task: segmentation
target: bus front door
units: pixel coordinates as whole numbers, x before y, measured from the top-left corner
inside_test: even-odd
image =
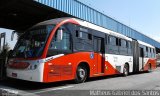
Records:
[[[103,42],[104,44],[104,39],[99,37],[94,37],[94,74],[99,74],[104,73],[104,62],[105,64],[103,56],[104,54],[104,46]]]

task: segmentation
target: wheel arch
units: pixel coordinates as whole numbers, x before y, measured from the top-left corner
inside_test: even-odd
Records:
[[[124,66],[127,65],[128,66],[128,70],[130,73],[130,66],[128,62],[127,61],[124,65]]]
[[[150,62],[149,61],[148,66],[149,68],[147,69],[151,68],[152,70],[152,63]]]
[[[87,70],[87,73],[88,77],[87,78],[91,77],[90,76],[90,67],[89,63],[85,61],[82,61],[78,63],[76,67],[77,70],[78,66],[85,66]]]

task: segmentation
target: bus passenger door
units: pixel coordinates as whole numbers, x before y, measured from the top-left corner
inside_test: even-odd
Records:
[[[105,61],[103,57],[104,53],[104,46],[103,42],[104,44],[104,39],[99,37],[94,37],[94,74],[97,74],[104,73],[104,62],[105,64],[104,60]]]
[[[140,71],[144,69],[143,68],[144,63],[143,65],[144,59],[144,49],[140,47],[140,51],[138,52],[140,52],[139,63],[139,69]]]

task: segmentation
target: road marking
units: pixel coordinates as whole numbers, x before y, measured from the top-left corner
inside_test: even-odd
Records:
[[[65,89],[75,87],[73,86],[65,86],[63,87],[53,88],[45,89],[41,91],[34,92],[26,94],[25,95],[29,96],[31,94],[43,93],[44,92],[52,91]]]

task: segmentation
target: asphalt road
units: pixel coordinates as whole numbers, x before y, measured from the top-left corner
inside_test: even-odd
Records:
[[[148,73],[146,72],[138,74],[132,74],[126,77],[120,76],[110,76],[94,78],[89,79],[87,82],[79,84],[74,84],[73,81],[58,82],[54,83],[46,84],[37,83],[29,82],[18,80],[9,80],[0,82],[0,85],[1,95],[4,95],[12,93],[17,94],[28,96],[34,96],[32,95],[39,96],[85,96],[85,95],[87,96],[91,94],[90,92],[92,92],[89,90],[160,90],[160,67],[157,68],[157,69],[152,72]],[[12,95],[15,96],[17,95]],[[85,90],[87,91],[84,91]]]

